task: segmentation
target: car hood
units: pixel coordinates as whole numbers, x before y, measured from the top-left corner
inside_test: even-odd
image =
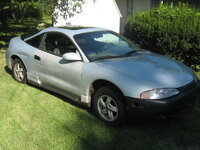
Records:
[[[152,89],[157,88],[177,88],[183,86],[187,84],[193,80],[193,76],[192,71],[184,65],[180,63],[165,56],[164,56],[146,51],[147,52],[143,51],[141,52],[137,52],[132,55],[133,56],[127,57],[115,58],[111,59],[107,59],[96,62],[97,64],[126,75],[133,79],[134,81],[141,82],[147,86]]]

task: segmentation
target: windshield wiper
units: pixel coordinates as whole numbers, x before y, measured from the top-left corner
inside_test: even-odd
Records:
[[[130,56],[134,53],[135,53],[139,51],[143,51],[141,50],[133,50],[123,55],[115,56],[102,56],[95,59],[92,61],[96,61],[106,59],[115,58],[126,57]]]
[[[133,50],[123,55],[125,57],[126,56],[130,56],[135,53],[139,51],[142,51],[140,50]]]
[[[121,57],[119,56],[102,56],[100,57],[99,57],[93,60],[94,61],[106,59],[115,58]]]

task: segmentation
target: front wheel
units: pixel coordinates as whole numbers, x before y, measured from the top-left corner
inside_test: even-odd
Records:
[[[125,104],[123,102],[123,97],[115,90],[111,88],[105,87],[101,87],[103,88],[99,88],[95,93],[93,97],[93,107],[95,111],[95,112],[100,119],[109,125],[113,125],[115,126],[120,125],[125,123],[127,117]]]
[[[12,70],[13,76],[13,78],[17,81],[21,83],[27,83],[27,76],[25,67],[22,62],[18,59],[15,59],[13,62]]]

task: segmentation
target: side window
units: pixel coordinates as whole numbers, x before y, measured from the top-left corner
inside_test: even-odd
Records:
[[[41,40],[43,36],[43,34],[41,34],[37,36],[26,41],[26,43],[27,43],[32,46],[38,48],[39,48]]]
[[[68,37],[63,34],[55,32],[49,32],[51,33],[46,33],[46,39],[45,39],[43,48],[44,50],[59,56],[61,56],[65,53],[70,52],[76,52],[76,48]]]

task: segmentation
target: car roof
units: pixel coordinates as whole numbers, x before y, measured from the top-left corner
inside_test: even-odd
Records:
[[[58,31],[56,32],[61,32],[67,34],[67,35],[72,37],[77,34],[87,33],[88,32],[103,31],[108,30],[103,28],[89,27],[47,27],[49,28],[45,28],[45,29],[41,31],[44,32],[52,32],[50,31],[54,32]]]

